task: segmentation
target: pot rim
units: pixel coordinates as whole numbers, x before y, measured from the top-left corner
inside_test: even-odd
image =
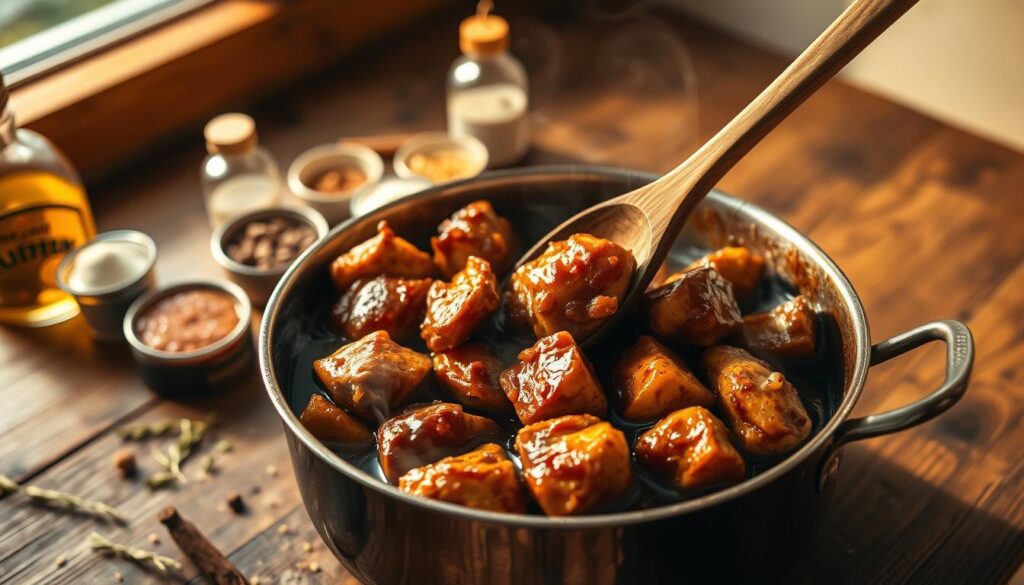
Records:
[[[272,366],[270,337],[282,299],[288,291],[298,269],[311,254],[325,246],[339,233],[363,218],[352,218],[333,228],[327,235],[311,246],[291,265],[274,290],[268,303],[261,324],[258,344],[261,375],[270,399],[289,432],[316,456],[344,475],[370,489],[413,506],[470,520],[528,528],[555,529],[578,529],[603,526],[619,526],[660,520],[709,508],[757,491],[788,473],[829,443],[839,426],[849,417],[863,389],[870,364],[870,335],[862,304],[848,278],[820,247],[783,220],[754,204],[714,190],[708,196],[750,215],[759,223],[778,233],[795,246],[828,275],[849,311],[853,326],[856,361],[847,386],[850,390],[843,398],[829,422],[798,449],[767,471],[733,486],[702,496],[673,504],[640,510],[572,517],[557,517],[484,511],[408,494],[391,485],[373,477],[340,457],[309,433],[289,407]],[[470,178],[433,187],[370,212],[377,213],[416,198],[426,198],[438,193],[495,180],[518,178],[527,181],[562,176],[657,179],[657,174],[614,167],[578,165],[550,165],[489,172]]]

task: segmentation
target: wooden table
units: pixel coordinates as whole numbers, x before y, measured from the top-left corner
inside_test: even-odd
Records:
[[[907,432],[854,445],[847,450],[832,514],[814,547],[784,580],[798,582],[996,582],[1012,577],[1024,557],[1024,435],[1021,417],[1024,397],[1024,156],[842,83],[833,81],[766,139],[719,186],[779,214],[820,244],[843,267],[863,298],[876,342],[931,319],[951,317],[968,321],[979,343],[974,378],[965,400],[940,419]],[[21,493],[0,499],[0,583],[106,583],[119,572],[131,583],[160,580],[130,562],[106,559],[89,551],[85,539],[95,529],[119,542],[181,556],[155,519],[161,507],[175,504],[249,575],[262,575],[262,582],[343,582],[350,578],[317,539],[296,491],[281,428],[256,377],[236,389],[208,400],[184,404],[159,399],[142,384],[124,347],[91,343],[78,319],[45,330],[0,329],[0,472],[22,483],[61,489],[114,505],[131,517],[124,528],[28,504]],[[454,21],[445,20],[343,66],[256,108],[262,139],[285,164],[306,147],[346,136],[443,127],[443,74],[455,51]],[[677,99],[603,89],[579,66],[590,63],[604,34],[593,25],[559,25],[562,48],[557,92],[548,90],[530,163],[558,161],[610,162],[664,172],[693,148]],[[91,192],[100,229],[135,228],[152,234],[161,250],[157,273],[162,282],[219,275],[208,252],[209,230],[201,204],[197,174],[202,144],[198,132]],[[230,438],[235,446],[213,478],[158,491],[118,477],[110,458],[126,444],[113,432],[119,425],[178,416],[202,417],[211,411],[221,416],[213,438]],[[787,60],[687,22],[668,17],[662,24],[685,40],[692,53],[699,93],[696,139],[705,140],[768,83]],[[942,349],[932,346],[874,369],[856,413],[877,412],[907,403],[934,388],[942,375]],[[236,517],[223,505],[226,491],[240,489],[249,505],[248,514]],[[157,469],[143,443],[134,446],[144,475]],[[547,38],[537,21],[518,26]],[[319,562],[318,574],[298,563]],[[186,563],[186,580],[197,573]]]

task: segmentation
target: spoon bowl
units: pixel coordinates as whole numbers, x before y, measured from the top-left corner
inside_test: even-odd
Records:
[[[918,0],[859,0],[850,6],[756,98],[713,137],[682,163],[655,182],[580,212],[548,233],[517,262],[516,269],[537,256],[553,241],[565,240],[574,233],[586,233],[612,241],[632,252],[637,266],[629,290],[620,300],[618,310],[585,339],[576,339],[577,343],[588,345],[615,326],[651,283],[669,248],[690,214],[724,174],[730,169],[769,132],[914,4]]]

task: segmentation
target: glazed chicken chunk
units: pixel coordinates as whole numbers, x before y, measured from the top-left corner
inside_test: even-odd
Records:
[[[479,323],[497,309],[500,303],[497,279],[488,262],[472,255],[467,261],[466,267],[453,276],[451,283],[435,281],[428,292],[426,314],[421,330],[421,336],[432,351],[437,352],[453,348],[467,341]]]
[[[814,311],[806,297],[800,295],[767,312],[749,315],[744,318],[738,337],[739,344],[756,355],[771,355],[788,360],[808,360],[814,358],[816,351],[815,320]]]
[[[620,401],[622,418],[632,422],[646,422],[656,420],[676,410],[691,406],[713,406],[714,396],[697,378],[683,360],[671,350],[651,337],[646,335],[641,337],[626,351],[613,370],[611,380]]]
[[[411,279],[383,276],[356,280],[346,291],[332,308],[331,315],[332,325],[349,339],[359,339],[375,331],[386,331],[392,338],[401,339],[414,333],[422,318],[425,310],[427,294],[432,283],[431,279]]]
[[[712,388],[717,392],[720,404],[727,421],[746,451],[759,455],[779,455],[793,449],[807,437],[811,430],[811,421],[794,386],[779,372],[774,372],[764,363],[742,349],[728,346],[715,346],[707,350],[702,357],[702,363]]]
[[[522,488],[516,474],[516,467],[498,444],[489,443],[465,454],[444,458],[437,462],[411,470],[399,479],[399,489],[415,495],[478,509],[510,513],[524,513],[526,508]]]
[[[499,380],[503,365],[488,346],[478,343],[468,343],[447,351],[435,353],[433,359],[435,378],[454,400],[472,409],[495,413],[504,413],[513,410],[510,401],[501,389]]]
[[[568,240],[552,242],[541,255],[519,267],[511,278],[511,290],[507,294],[506,308],[509,322],[515,328],[531,332],[539,338],[561,331],[568,331],[574,338],[583,340],[599,327],[604,320],[614,314],[628,289],[635,266],[634,258],[629,251],[610,241],[587,234],[573,234]]]
[[[344,292],[359,278],[370,278],[381,275],[410,278],[422,278],[434,276],[436,268],[429,255],[421,251],[404,239],[397,236],[383,220],[378,226],[378,234],[353,248],[333,261],[330,268],[331,277],[338,291]]]
[[[420,384],[431,369],[431,361],[429,357],[395,343],[385,331],[378,331],[343,346],[329,356],[314,362],[314,370],[333,400],[365,420],[379,421],[387,418],[394,409],[402,404],[410,393]]]
[[[518,355],[519,363],[502,372],[500,380],[504,392],[512,402],[519,418],[524,425],[550,418],[570,414],[588,414],[604,416],[607,410],[607,400],[589,362],[568,332],[560,332],[541,339]]]
[[[730,441],[729,432],[723,423],[704,407],[694,406],[672,412],[650,429],[639,436],[635,448],[637,459],[642,465],[657,475],[671,482],[680,489],[691,489],[741,481],[745,476],[745,461]]]
[[[552,516],[578,515],[610,503],[629,489],[633,482],[630,456],[623,432],[591,415],[571,415],[540,422],[523,427],[516,436],[515,447],[522,460],[523,476],[532,495],[545,513]]]
[[[474,256],[488,261],[497,274],[503,274],[511,267],[514,260],[515,237],[510,224],[506,219],[497,215],[489,202],[480,200],[461,208],[438,226],[439,235],[431,239],[435,263],[445,277],[450,278],[465,267],[469,258]]]
[[[670,283],[645,292],[645,305],[650,327],[656,336],[666,341],[683,345],[706,347],[712,345],[737,330],[742,322],[740,310],[733,296],[729,282],[722,278],[714,268],[700,267],[683,273]]]
[[[752,252],[749,248],[742,246],[727,246],[712,252],[694,262],[682,271],[668,277],[663,284],[668,284],[677,279],[685,272],[702,266],[715,268],[721,276],[732,284],[734,298],[741,300],[751,295],[756,291],[764,272],[765,264],[764,258]]]
[[[363,424],[320,394],[313,394],[300,416],[300,420],[307,429],[318,439],[324,442],[348,446],[364,445],[372,441],[373,435]]]
[[[465,413],[461,405],[438,402],[425,406],[413,407],[384,422],[377,430],[378,459],[386,479],[394,485],[400,478],[412,469],[435,462],[444,457],[462,452],[495,437],[499,430],[498,424],[487,418]]]

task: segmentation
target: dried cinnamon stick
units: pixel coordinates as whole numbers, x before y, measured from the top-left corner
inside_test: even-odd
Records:
[[[248,585],[246,578],[200,531],[193,523],[181,517],[174,507],[169,507],[160,512],[158,518],[160,522],[166,526],[170,534],[184,554],[204,573],[208,575],[217,585]]]

